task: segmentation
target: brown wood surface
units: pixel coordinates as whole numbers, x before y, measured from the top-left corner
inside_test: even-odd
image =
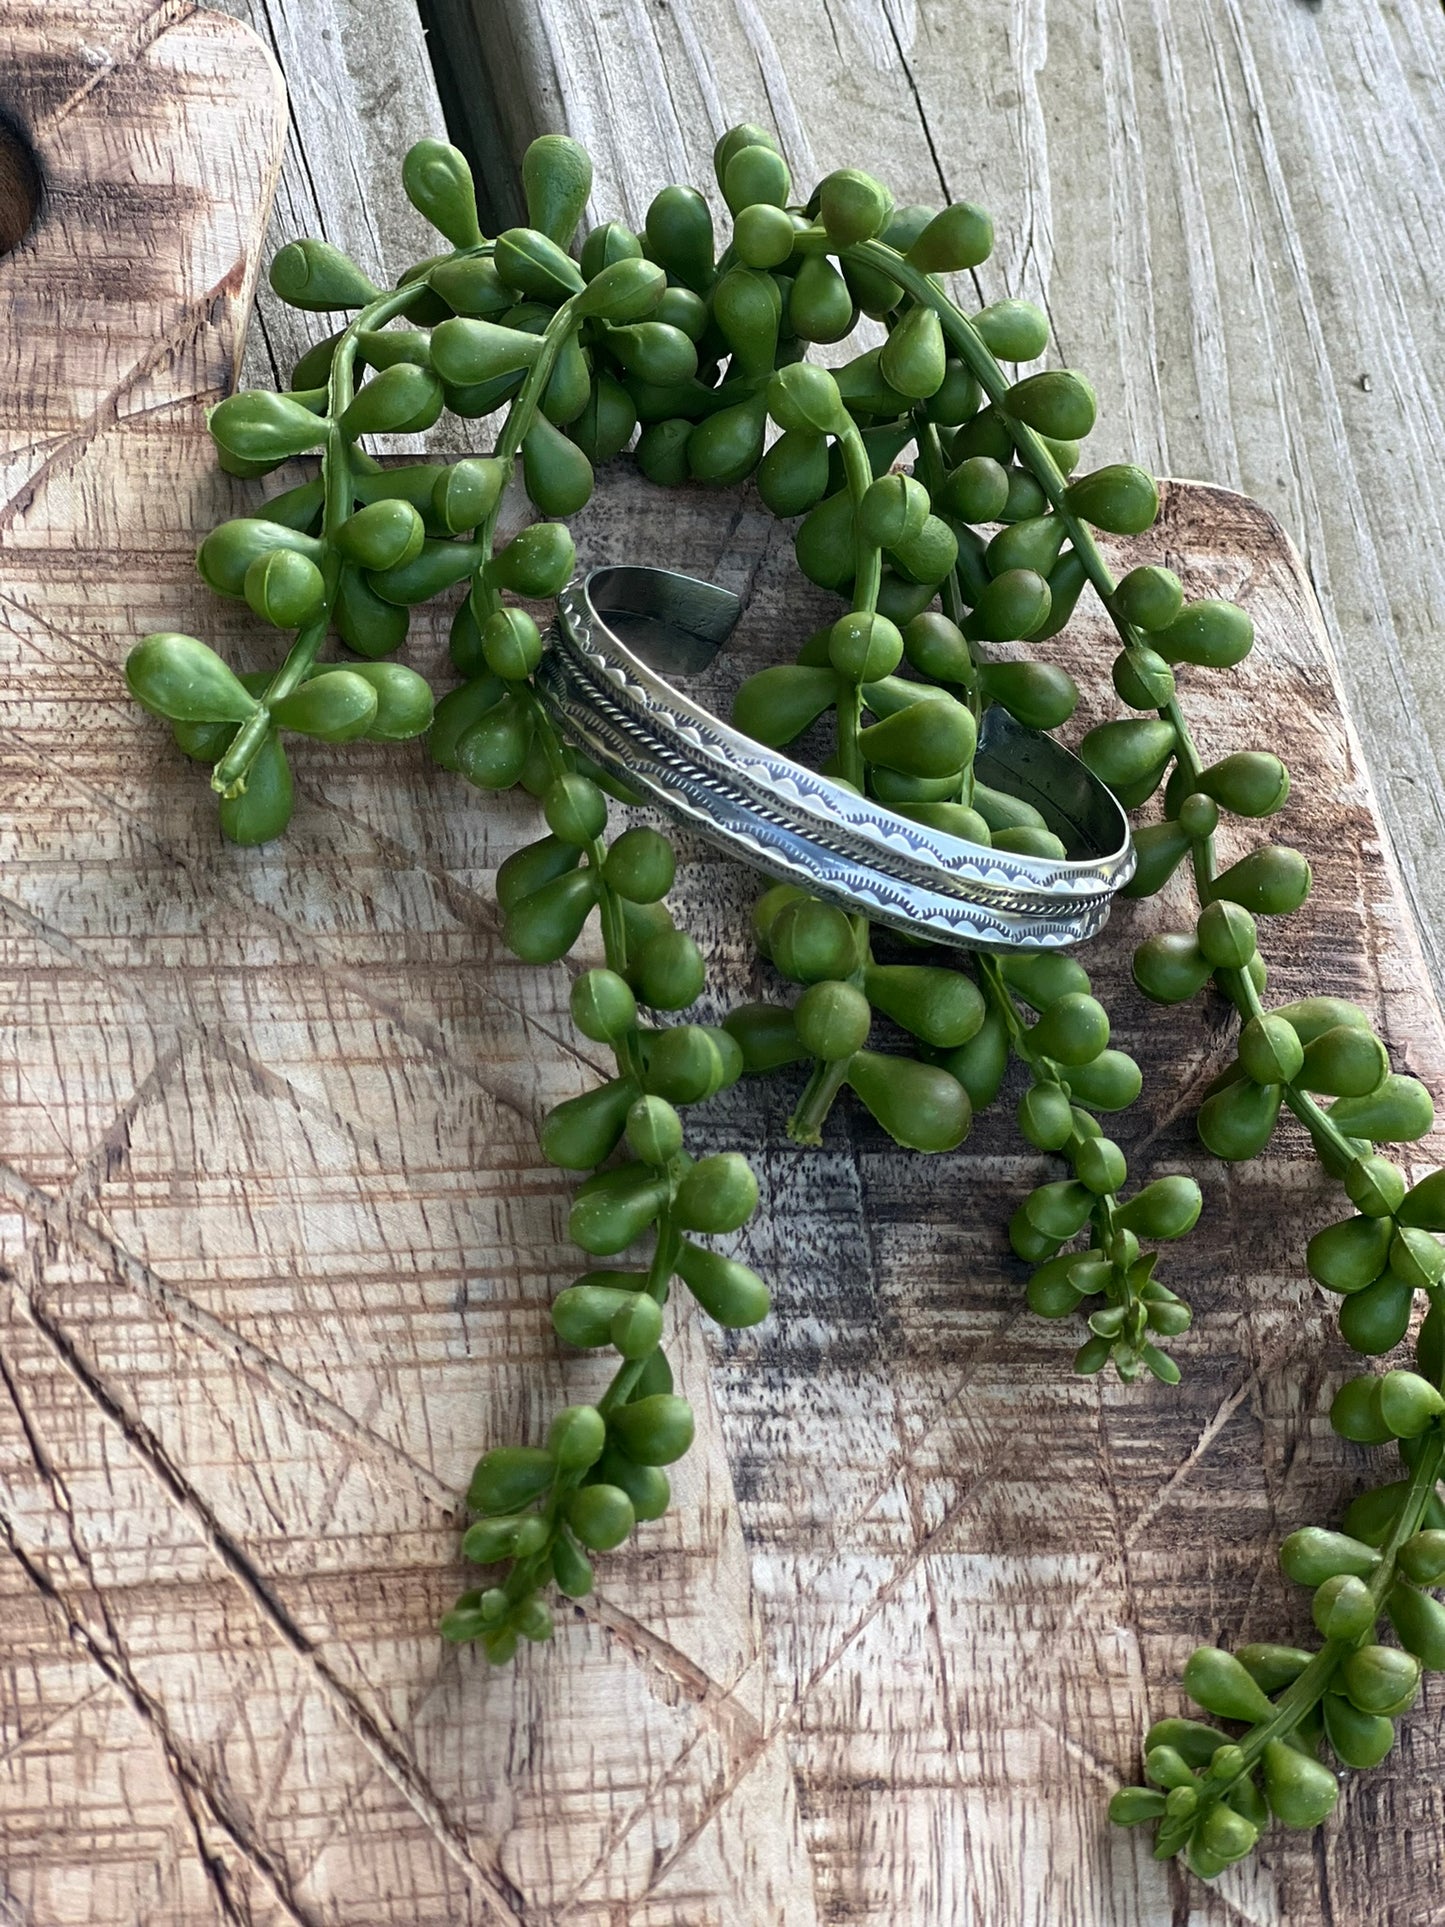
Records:
[[[820,1152],[786,1144],[787,1079],[737,1089],[698,1119],[695,1144],[753,1153],[764,1203],[744,1248],[776,1286],[771,1323],[722,1342],[682,1314],[671,1349],[700,1421],[674,1512],[605,1564],[599,1593],[510,1671],[441,1647],[433,1626],[457,1585],[457,1497],[480,1446],[539,1435],[552,1408],[595,1387],[598,1365],[560,1353],[545,1306],[577,1266],[564,1237],[566,1185],[537,1155],[536,1118],[598,1069],[566,1020],[566,971],[522,969],[501,948],[489,884],[498,861],[536,831],[527,797],[481,798],[410,751],[308,749],[287,841],[252,853],[219,842],[200,773],[127,701],[119,666],[137,634],[179,625],[258,665],[275,643],[191,573],[196,535],[261,494],[214,470],[201,411],[229,382],[283,119],[275,71],[241,28],[177,9],[128,24],[99,63],[94,9],[13,8],[20,90],[50,174],[45,222],[0,268],[4,570],[0,590],[0,1066],[0,1920],[52,1924],[567,1922],[568,1927],[943,1927],[1438,1922],[1443,1747],[1435,1682],[1385,1768],[1353,1777],[1324,1835],[1278,1837],[1211,1891],[1104,1825],[1103,1802],[1198,1638],[1282,1637],[1307,1616],[1272,1564],[1281,1532],[1332,1515],[1367,1470],[1321,1415],[1349,1361],[1300,1262],[1304,1237],[1340,1206],[1292,1130],[1244,1170],[1205,1158],[1191,1134],[1189,1100],[1230,1049],[1223,1010],[1152,1011],[1128,987],[1129,944],[1181,906],[1124,908],[1089,963],[1148,1087],[1118,1131],[1138,1175],[1187,1167],[1205,1188],[1206,1217],[1166,1274],[1199,1308],[1178,1390],[1070,1377],[1071,1334],[1028,1315],[1002,1225],[1049,1160],[1021,1152],[1006,1102],[954,1157],[903,1157],[853,1108],[840,1111]],[[1278,992],[1341,991],[1383,1012],[1395,1062],[1445,1089],[1445,1040],[1310,589],[1278,527],[1238,495],[1181,484],[1166,498],[1164,546],[1193,589],[1241,595],[1262,639],[1240,672],[1186,681],[1206,751],[1278,745],[1297,771],[1285,828],[1316,864],[1313,904],[1268,940]],[[664,561],[740,588],[748,605],[729,679],[805,634],[828,603],[798,578],[787,537],[748,493],[656,495],[618,470],[578,525],[584,556]],[[710,958],[713,1007],[771,989],[745,942],[746,874],[693,847],[678,895]],[[1089,616],[1060,650],[1106,710],[1108,645]],[[440,672],[444,617],[419,617],[409,659]]]

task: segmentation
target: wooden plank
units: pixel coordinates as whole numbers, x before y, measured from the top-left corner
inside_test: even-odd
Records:
[[[697,1819],[747,1795],[748,1764],[784,1747],[799,1786],[821,1915],[849,1921],[1088,1923],[1253,1920],[1394,1922],[1430,1905],[1406,1838],[1412,1826],[1438,1827],[1441,1735],[1426,1705],[1404,1759],[1382,1781],[1359,1775],[1323,1841],[1273,1836],[1253,1864],[1208,1889],[1151,1863],[1138,1836],[1110,1835],[1100,1816],[1113,1777],[1132,1768],[1144,1717],[1184,1708],[1173,1682],[1199,1640],[1308,1636],[1307,1600],[1274,1570],[1274,1545],[1293,1524],[1336,1517],[1361,1462],[1324,1423],[1330,1389],[1352,1369],[1327,1300],[1302,1274],[1305,1237],[1337,1214],[1336,1197],[1293,1126],[1252,1167],[1224,1167],[1201,1153],[1189,1101],[1230,1057],[1234,1023],[1217,1003],[1161,1014],[1131,988],[1128,956],[1141,935],[1188,916],[1182,884],[1148,904],[1122,906],[1087,960],[1122,1043],[1145,1067],[1145,1099],[1118,1130],[1137,1176],[1191,1170],[1207,1199],[1201,1228],[1164,1262],[1168,1278],[1199,1311],[1177,1391],[1075,1380],[1068,1369],[1076,1334],[1031,1318],[1020,1300],[1025,1270],[1001,1252],[1010,1205],[1057,1166],[1019,1146],[1008,1094],[956,1158],[906,1159],[856,1111],[834,1120],[821,1154],[787,1145],[783,1127],[797,1084],[734,1093],[707,1144],[757,1149],[764,1201],[746,1251],[779,1287],[776,1313],[758,1342],[713,1369],[782,1714],[723,1789],[700,1797]],[[1192,672],[1184,685],[1205,758],[1272,741],[1287,753],[1298,782],[1282,831],[1315,865],[1316,894],[1305,914],[1266,933],[1275,995],[1331,991],[1383,1014],[1395,1061],[1440,1089],[1442,1026],[1306,572],[1276,523],[1256,505],[1226,491],[1173,483],[1147,555],[1163,549],[1192,592],[1242,598],[1269,643],[1229,678]],[[748,596],[748,622],[724,688],[814,628],[837,602],[800,584],[787,537],[749,499],[659,495],[623,472],[586,514],[588,559],[628,555],[723,581]],[[710,958],[735,996],[776,992],[740,937],[753,886],[702,850],[685,886]],[[1110,632],[1095,613],[1083,617],[1059,654],[1090,693],[1079,727],[1110,713]]]
[[[768,1712],[730,1480],[709,1406],[678,1513],[625,1612],[600,1601],[578,1630],[600,1665],[569,1676],[587,1711],[546,1744],[531,1787],[513,1757],[537,1715],[526,1673],[494,1678],[439,1648],[434,1622],[456,1583],[456,1495],[485,1423],[534,1428],[563,1385],[540,1306],[558,1282],[562,1197],[538,1160],[528,1027],[562,1034],[558,983],[491,980],[496,920],[476,885],[522,831],[522,819],[485,827],[455,873],[413,871],[396,837],[456,802],[411,759],[387,842],[326,801],[334,875],[215,863],[214,826],[184,769],[165,823],[124,774],[132,716],[119,672],[129,637],[164,620],[217,629],[187,564],[198,528],[254,494],[216,475],[200,408],[228,385],[281,128],[275,71],[244,31],[210,17],[111,42],[102,87],[70,87],[44,21],[21,51],[52,193],[48,220],[4,266],[5,451],[11,465],[4,656],[7,850],[18,893],[4,902],[15,1109],[6,1109],[4,1255],[16,1281],[4,1330],[6,1894],[27,1916],[186,1922],[204,1917],[516,1920],[518,1889],[570,1883],[606,1851],[613,1797],[633,1803],[685,1753],[701,1778]],[[771,1805],[785,1823],[754,1839],[730,1816],[697,1849],[709,1887],[747,1893],[763,1920],[797,1908],[791,1781],[776,1763]],[[74,353],[63,357],[50,303],[70,260],[93,263],[95,298],[71,308]],[[492,1402],[473,1348],[535,1360]],[[391,1332],[380,1354],[349,1349],[345,1299]],[[395,942],[419,891],[423,999]],[[545,1075],[555,1098],[579,1073],[560,1048]]]
[[[414,140],[445,131],[416,0],[216,0],[221,9],[251,23],[287,77],[289,100],[285,148],[264,253],[265,261],[287,240],[306,234],[331,240],[385,286],[410,262],[433,252],[435,237],[404,196],[400,160]],[[274,298],[263,281],[242,367],[242,385],[281,384],[316,332],[307,319]]]
[[[1167,900],[1125,911],[1089,960],[1151,1094],[1119,1131],[1136,1170],[1194,1169],[1208,1213],[1169,1273],[1200,1310],[1180,1391],[1072,1380],[1067,1335],[1026,1316],[1001,1226],[1048,1160],[1021,1155],[1005,1105],[955,1157],[903,1160],[855,1110],[840,1111],[819,1154],[785,1144],[786,1083],[741,1087],[698,1120],[697,1148],[741,1145],[757,1158],[765,1204],[747,1251],[776,1284],[775,1320],[720,1344],[685,1320],[672,1349],[701,1422],[673,1514],[605,1565],[603,1593],[508,1673],[439,1648],[434,1620],[456,1586],[456,1497],[480,1445],[539,1434],[552,1407],[591,1388],[594,1367],[557,1352],[544,1307],[573,1270],[562,1185],[536,1152],[535,1118],[594,1073],[566,1022],[566,973],[521,969],[501,947],[489,878],[536,824],[527,798],[479,799],[408,751],[312,749],[298,760],[302,806],[283,846],[240,852],[217,842],[200,779],[127,700],[118,670],[133,636],[164,621],[207,635],[243,663],[275,646],[191,574],[196,533],[259,497],[213,469],[200,411],[226,384],[281,126],[272,68],[238,28],[193,16],[120,32],[96,86],[49,9],[16,42],[55,191],[46,225],[0,268],[7,567],[0,608],[0,1012],[0,1256],[12,1278],[0,1307],[0,1813],[6,1910],[33,1921],[569,1922],[569,1927],[769,1927],[772,1922],[1143,1924],[1426,1920],[1435,1902],[1433,1858],[1410,1850],[1440,1828],[1442,1741],[1429,1694],[1399,1760],[1354,1782],[1323,1841],[1283,1838],[1208,1894],[1103,1825],[1103,1797],[1196,1638],[1276,1635],[1304,1619],[1269,1563],[1281,1527],[1330,1515],[1363,1466],[1319,1416],[1346,1357],[1298,1263],[1304,1235],[1339,1207],[1294,1135],[1244,1172],[1203,1157],[1178,1098],[1182,1068],[1205,1080],[1229,1047],[1217,1006],[1160,1017],[1127,988],[1131,941],[1178,908]],[[1384,1010],[1396,1064],[1445,1086],[1445,1041],[1306,577],[1272,521],[1238,496],[1181,485],[1166,502],[1167,550],[1194,590],[1242,594],[1267,639],[1201,734],[1213,753],[1289,716],[1298,789],[1285,825],[1317,866],[1317,898],[1273,946],[1278,990],[1332,989]],[[744,591],[748,611],[721,685],[809,630],[829,601],[799,582],[786,536],[746,493],[657,495],[616,471],[578,526],[584,557],[668,561]],[[746,874],[692,847],[679,896],[711,959],[710,1010],[769,985],[745,944]],[[1109,650],[1088,619],[1067,647],[1100,712]],[[445,616],[421,614],[409,659],[441,675]]]
[[[966,7],[856,0],[819,9],[766,0],[614,0],[426,0],[447,64],[485,59],[491,86],[462,89],[474,146],[490,162],[549,128],[573,132],[597,159],[596,216],[638,221],[659,184],[677,178],[711,190],[711,142],[743,118],[774,125],[799,179],[862,161],[889,181],[901,201],[979,200],[995,213],[1000,246],[977,283],[990,300],[1005,293],[1041,299],[1056,323],[1060,357],[1088,372],[1100,395],[1099,460],[1129,459],[1242,490],[1273,511],[1298,540],[1317,588],[1438,989],[1445,986],[1445,801],[1445,673],[1437,617],[1445,595],[1445,508],[1419,480],[1435,471],[1442,431],[1436,370],[1445,351],[1440,308],[1442,160],[1445,150],[1445,18],[1432,0],[1367,9],[1231,0],[981,0]]]

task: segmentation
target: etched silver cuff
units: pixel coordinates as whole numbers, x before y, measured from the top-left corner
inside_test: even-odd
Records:
[[[683,694],[671,680],[707,670],[734,627],[741,607],[732,593],[670,570],[621,566],[594,570],[563,590],[537,681],[542,694],[568,737],[596,762],[676,818],[751,866],[892,929],[949,944],[991,951],[1063,948],[1097,935],[1136,863],[1126,816],[1115,798],[1081,761],[1049,736],[1021,726],[996,705],[985,714],[975,768],[981,782],[1033,804],[1071,853],[1067,859],[1018,855],[968,842],[922,825],[743,735]]]

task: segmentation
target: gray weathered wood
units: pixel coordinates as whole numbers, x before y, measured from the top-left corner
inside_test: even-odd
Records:
[[[347,252],[384,286],[408,263],[435,251],[435,235],[406,199],[401,184],[401,158],[412,141],[445,132],[415,0],[216,0],[221,9],[251,23],[286,75],[289,100],[286,146],[264,252],[266,262],[285,241],[307,234],[325,238]],[[277,301],[262,279],[241,373],[242,385],[285,384],[292,366],[319,333],[314,321]]]
[[[1062,358],[1090,373],[1101,398],[1097,451],[1240,489],[1272,509],[1300,545],[1323,606],[1437,984],[1445,986],[1445,802],[1445,664],[1438,611],[1445,605],[1445,515],[1438,487],[1445,329],[1438,291],[1444,274],[1445,17],[1434,0],[1361,7],[1288,0],[982,0],[969,6],[902,0],[672,0],[664,7],[641,0],[427,0],[444,46],[483,47],[493,82],[474,135],[487,156],[553,128],[576,134],[596,155],[598,215],[638,221],[659,183],[680,178],[711,190],[711,141],[740,118],[774,125],[800,181],[847,163],[873,167],[904,201],[979,200],[995,213],[1000,243],[979,287],[1041,299],[1053,317]]]

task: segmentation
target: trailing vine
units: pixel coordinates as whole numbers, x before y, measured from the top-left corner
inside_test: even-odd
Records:
[[[126,663],[131,690],[210,771],[225,836],[248,845],[280,835],[293,809],[285,736],[399,741],[428,732],[432,758],[484,791],[522,786],[538,799],[547,832],[507,859],[496,876],[505,942],[524,962],[558,963],[597,918],[603,961],[574,980],[572,1020],[613,1056],[613,1075],[547,1114],[540,1136],[548,1160],[578,1175],[570,1233],[590,1262],[551,1308],[559,1338],[618,1359],[605,1393],[559,1414],[542,1444],[492,1446],[472,1476],[464,1554],[490,1575],[458,1600],[442,1630],[500,1662],[553,1630],[548,1588],[579,1599],[593,1586],[592,1560],[662,1514],[694,1424],[662,1349],[675,1281],[724,1327],[755,1325],[769,1308],[758,1274],[712,1242],[743,1227],[758,1202],[754,1174],[739,1154],[689,1155],[682,1113],[747,1074],[803,1073],[790,1134],[811,1145],[846,1088],[902,1146],[950,1152],[1020,1064],[1020,1133],[1067,1168],[1019,1201],[1007,1231],[1037,1314],[1082,1321],[1075,1369],[1174,1381],[1190,1311],[1157,1275],[1157,1244],[1188,1235],[1201,1211],[1198,1185],[1176,1173],[1129,1192],[1126,1156],[1098,1120],[1131,1104],[1142,1082],[1074,956],[928,957],[789,884],[766,889],[753,912],[759,949],[795,999],[742,1005],[720,1027],[685,1020],[706,980],[703,956],[665,906],[676,862],[668,839],[645,823],[611,832],[609,802],[631,794],[562,740],[533,680],[546,645],[527,601],[557,595],[576,564],[567,521],[591,496],[595,468],[627,450],[655,483],[755,484],[771,511],[793,520],[799,567],[847,605],[798,652],[742,684],[733,720],[774,748],[823,732],[835,777],[927,825],[1002,851],[1063,857],[1067,849],[1040,810],[979,780],[974,752],[990,704],[1037,730],[1067,724],[1079,690],[1045,649],[1091,586],[1119,632],[1112,685],[1131,711],[1086,733],[1079,753],[1131,810],[1163,791],[1163,817],[1138,829],[1134,896],[1156,892],[1187,862],[1199,904],[1194,929],[1148,938],[1134,958],[1139,987],[1164,1004],[1216,987],[1240,1014],[1239,1054],[1200,1106],[1199,1136],[1218,1158],[1257,1155],[1288,1107],[1356,1210],[1309,1242],[1310,1274],[1342,1297],[1341,1330],[1357,1351],[1381,1356],[1401,1342],[1424,1293],[1414,1371],[1369,1372],[1340,1388],[1331,1419],[1347,1439],[1400,1445],[1406,1476],[1356,1500],[1340,1532],[1304,1526],[1280,1548],[1286,1573],[1313,1586],[1320,1648],[1200,1648],[1183,1675],[1194,1702],[1242,1731],[1165,1718],[1146,1739],[1145,1786],[1121,1789],[1111,1810],[1209,1877],[1250,1850],[1269,1819],[1314,1826],[1338,1793],[1321,1747],[1350,1768],[1382,1758],[1423,1666],[1445,1667],[1445,1518],[1437,1486],[1445,1449],[1445,1172],[1414,1185],[1373,1144],[1420,1138],[1434,1119],[1424,1087],[1395,1074],[1363,1011],[1328,997],[1267,1009],[1257,920],[1298,909],[1311,885],[1302,855],[1268,843],[1221,870],[1214,840],[1221,813],[1262,820],[1284,807],[1290,779],[1273,753],[1243,749],[1206,768],[1189,729],[1175,670],[1229,668],[1253,646],[1250,618],[1231,602],[1189,601],[1170,570],[1147,564],[1114,581],[1095,533],[1142,535],[1159,511],[1156,483],[1132,464],[1076,473],[1096,401],[1077,372],[1006,373],[1046,353],[1046,318],[1019,300],[964,314],[941,279],[987,259],[993,226],[979,207],[899,208],[871,175],[839,169],[801,204],[772,134],[742,125],[718,142],[714,168],[733,226],[720,253],[708,200],[686,185],[661,190],[640,233],[607,222],[570,251],[592,183],[586,153],[562,136],[535,141],[523,163],[529,225],[484,238],[465,159],[438,141],[406,155],[405,190],[449,246],[383,291],[327,243],[295,241],[275,257],[271,285],[297,307],[351,316],[301,360],[285,393],[237,393],[209,416],[223,466],[246,477],[319,453],[319,474],[206,536],[197,556],[203,578],[294,639],[275,672],[237,676],[196,637],[148,636]],[[490,455],[384,466],[361,446],[369,435],[426,431],[445,410],[472,419],[505,411]],[[462,682],[442,699],[392,656],[406,639],[411,606],[460,588],[449,648]],[[830,373],[805,356],[850,335],[861,314],[885,323],[886,339]],[[540,519],[499,544],[502,497],[516,472]],[[1375,1639],[1384,1613],[1402,1646]],[[322,663],[332,633],[350,655]]]

